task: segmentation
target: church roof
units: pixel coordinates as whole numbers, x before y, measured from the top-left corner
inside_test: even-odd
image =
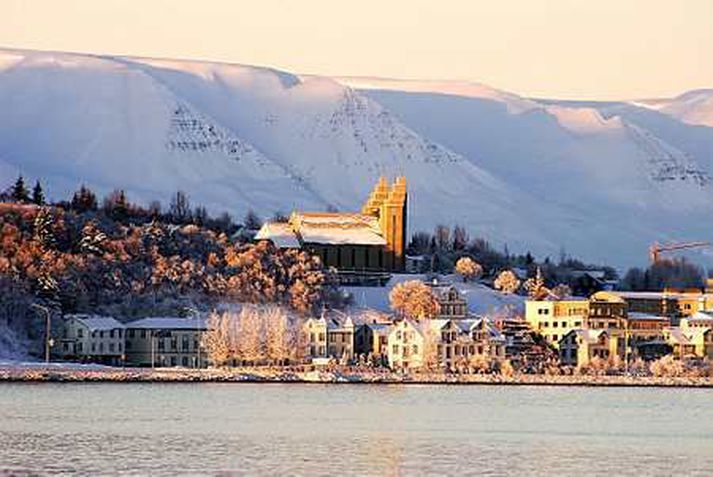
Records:
[[[271,240],[275,246],[279,248],[300,248],[300,243],[296,236],[289,223],[275,222],[265,222],[255,237],[255,240]]]
[[[303,243],[324,244],[385,245],[386,241],[382,235],[379,226],[378,219],[371,216],[355,213],[311,213],[295,213],[291,219],[293,229],[297,231]]]

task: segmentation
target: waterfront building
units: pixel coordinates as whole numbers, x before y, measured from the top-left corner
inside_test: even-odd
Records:
[[[402,320],[396,323],[389,334],[388,343],[388,359],[391,369],[403,369],[416,368],[425,365],[450,370],[469,365],[477,358],[484,358],[487,363],[492,359],[504,359],[506,341],[504,337],[494,325],[483,318],[476,319],[434,319],[418,322],[411,320]]]
[[[355,357],[355,334],[356,328],[352,318],[345,314],[333,311],[325,312],[318,318],[309,318],[304,325],[304,329],[306,336],[306,355],[313,359],[323,358],[344,359],[350,361]]]
[[[563,300],[551,298],[543,300],[526,300],[525,305],[525,319],[532,329],[544,337],[551,346],[558,347],[562,337],[573,330],[585,328],[587,319],[589,315],[589,301],[584,298],[571,297]]]
[[[388,337],[393,323],[379,322],[374,321],[362,324],[356,328],[355,335],[355,353],[358,355],[377,357],[385,364],[387,357]]]
[[[57,345],[57,353],[61,358],[112,365],[121,364],[124,360],[124,325],[112,317],[82,314],[66,315],[62,325],[61,337]]]
[[[390,187],[382,176],[360,212],[293,212],[286,223],[266,222],[256,236],[255,240],[268,240],[280,248],[297,248],[306,250],[320,258],[325,266],[337,268],[344,282],[354,282],[374,276],[378,278],[378,273],[405,271],[405,250],[407,238],[407,185],[404,177],[398,177]]]
[[[204,318],[160,317],[149,317],[126,323],[126,363],[134,366],[151,367],[173,367],[206,368],[209,363],[208,356],[201,343],[202,335],[208,329]]]
[[[569,332],[560,339],[558,349],[561,364],[571,366],[580,367],[587,366],[595,358],[599,358],[605,360],[609,360],[615,357],[623,360],[624,354],[624,344],[622,338],[618,333],[603,329],[577,329]]]
[[[671,327],[664,330],[664,336],[666,340],[672,348],[672,354],[678,358],[706,358],[713,359],[713,329],[705,327],[690,327],[686,328],[678,327]]]

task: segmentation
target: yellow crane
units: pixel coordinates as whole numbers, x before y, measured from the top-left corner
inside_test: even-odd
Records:
[[[711,246],[711,242],[699,241],[692,241],[690,242],[677,242],[665,244],[660,244],[656,242],[649,247],[650,259],[652,263],[656,263],[660,261],[661,253],[665,252]]]

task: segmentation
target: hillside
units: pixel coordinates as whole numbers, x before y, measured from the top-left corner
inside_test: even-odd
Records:
[[[263,217],[297,208],[324,210],[330,205],[345,210],[358,208],[378,175],[406,174],[410,189],[411,231],[430,228],[439,223],[464,224],[472,233],[514,250],[555,256],[562,248],[585,259],[624,265],[644,262],[649,242],[670,239],[709,239],[707,222],[713,211],[713,194],[711,189],[713,128],[689,123],[686,117],[632,103],[581,104],[528,99],[479,84],[301,76],[264,68],[203,62],[0,50],[0,176],[7,184],[19,173],[43,180],[51,197],[65,197],[84,182],[103,194],[116,187],[125,188],[134,201],[167,200],[176,189],[186,190],[194,203],[202,203],[215,213],[226,211],[239,217],[252,207]]]

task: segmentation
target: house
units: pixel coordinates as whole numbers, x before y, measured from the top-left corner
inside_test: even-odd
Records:
[[[435,278],[432,282],[425,282],[432,290],[439,304],[439,310],[438,319],[465,319],[467,316],[467,302],[455,286],[447,283],[440,282]]]
[[[532,329],[544,337],[551,346],[557,347],[562,337],[574,330],[585,328],[589,313],[589,300],[582,298],[572,297],[564,300],[560,300],[549,298],[545,300],[526,300],[525,305],[525,319]]]
[[[376,272],[384,272],[405,271],[405,249],[407,237],[407,187],[405,177],[400,177],[389,187],[385,178],[381,177],[360,212],[293,212],[286,223],[266,222],[256,236],[254,240],[268,240],[280,248],[301,248],[320,258],[326,267],[335,267],[346,282],[355,276]]]
[[[149,317],[126,323],[126,362],[134,366],[206,368],[209,363],[208,356],[201,343],[202,334],[207,330],[206,320],[202,318],[164,317]]]
[[[688,317],[682,318],[679,325],[682,329],[691,328],[713,328],[713,311],[699,311]]]
[[[93,362],[111,365],[117,365],[124,362],[124,325],[112,317],[81,314],[65,315],[61,337],[58,344],[58,355],[63,358],[89,362]]]
[[[665,340],[672,346],[672,354],[677,357],[682,359],[687,358],[706,358],[713,359],[713,328],[695,327],[684,328],[678,327],[671,327],[664,330],[664,334]]]
[[[388,343],[388,356],[389,366],[393,369],[411,369],[421,367],[425,365],[450,370],[463,366],[471,365],[474,359],[481,357],[488,362],[492,359],[501,359],[505,357],[506,340],[495,327],[484,318],[466,320],[436,319],[415,322],[411,320],[402,320],[396,323],[389,334]]]
[[[713,308],[713,294],[697,289],[677,289],[669,288],[659,292],[641,291],[634,292],[630,291],[623,291],[609,292],[621,297],[627,302],[629,312],[638,312],[670,317],[676,324],[681,317],[688,317],[699,311]]]
[[[318,358],[328,358],[352,360],[355,355],[355,335],[356,327],[351,317],[335,311],[325,312],[318,318],[310,318],[305,322],[304,327],[307,343],[306,355],[313,359]]]
[[[607,360],[615,356],[622,359],[624,355],[624,344],[619,335],[610,331],[602,329],[578,329],[569,331],[560,340],[558,348],[561,364],[578,367],[586,366],[595,358]]]
[[[422,323],[407,319],[397,321],[389,332],[387,351],[389,367],[392,369],[401,369],[405,370],[410,369],[419,368],[423,366],[426,360],[436,356],[436,350],[434,342],[436,331],[431,328],[431,323],[435,320],[424,320]],[[429,343],[428,356],[425,356],[424,349],[427,339]]]
[[[372,321],[359,325],[356,330],[355,335],[355,352],[357,355],[370,356],[378,358],[385,364],[387,357],[388,338],[392,324],[390,323]]]

